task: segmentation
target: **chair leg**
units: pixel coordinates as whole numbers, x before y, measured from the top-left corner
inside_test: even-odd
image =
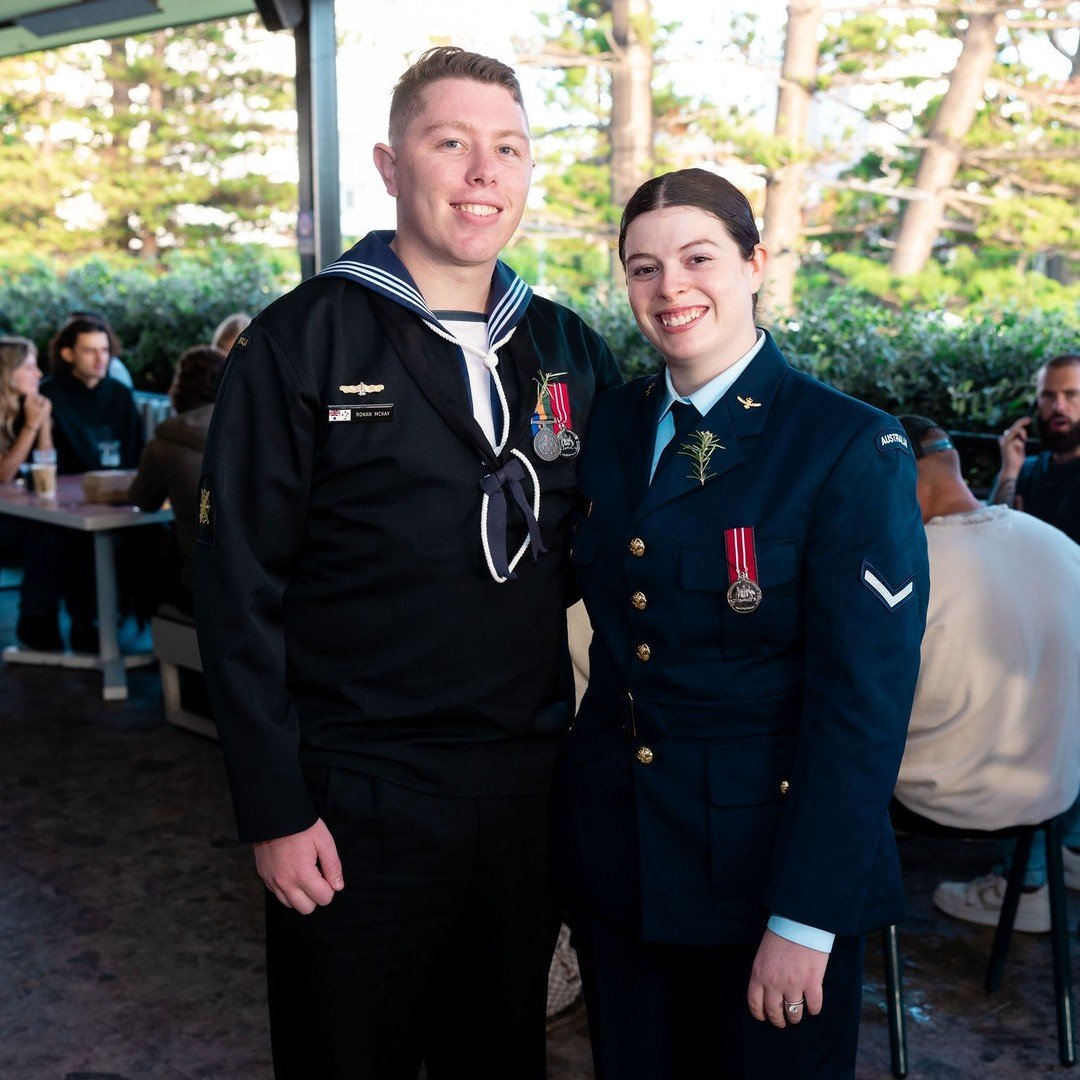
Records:
[[[1011,937],[1033,839],[1033,831],[1017,837],[1012,863],[1009,869],[1006,891],[993,943],[984,984],[986,992],[993,993],[1000,988],[1006,956]]]
[[[1047,852],[1047,874],[1050,898],[1051,920],[1051,934],[1060,1064],[1070,1066],[1076,1063],[1076,1041],[1068,934],[1067,911],[1062,861],[1060,819],[1054,819],[1043,826]]]
[[[899,1080],[907,1076],[906,1036],[901,971],[896,924],[882,929],[882,940],[885,977],[886,1005],[889,1027],[890,1054],[892,1075]]]

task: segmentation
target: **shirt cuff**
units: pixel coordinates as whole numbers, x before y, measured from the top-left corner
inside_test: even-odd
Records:
[[[783,917],[772,915],[768,922],[768,929],[777,935],[798,944],[828,954],[830,954],[836,935]]]

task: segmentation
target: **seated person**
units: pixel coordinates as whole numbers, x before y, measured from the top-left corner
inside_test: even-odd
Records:
[[[32,451],[53,449],[51,416],[52,402],[39,392],[42,375],[38,362],[36,346],[29,339],[13,336],[2,336],[0,340],[0,483],[11,483],[22,466],[30,460]]]
[[[53,450],[51,431],[51,402],[38,392],[42,374],[38,365],[36,348],[30,339],[12,336],[0,337],[0,483],[10,483],[35,451]],[[53,651],[63,648],[57,615],[60,592],[56,567],[62,558],[63,540],[61,530],[50,526],[5,516],[0,519],[0,548],[13,552],[24,563],[16,634],[23,645],[34,650]]]
[[[231,350],[236,339],[252,320],[251,316],[244,312],[236,312],[226,317],[215,330],[211,339],[211,344],[227,355]]]
[[[1064,840],[1067,885],[1080,889],[1080,856],[1069,849],[1080,846],[1080,815],[1076,806],[1080,772],[1080,546],[1044,521],[1002,505],[985,506],[972,495],[962,478],[959,457],[944,430],[927,417],[900,417],[917,460],[917,493],[928,540],[931,586],[921,666],[895,798],[905,809],[944,826],[983,830],[1037,823],[1070,809]],[[999,870],[968,883],[944,882],[932,894],[936,907],[955,917],[986,925],[997,924],[1006,882]],[[1035,841],[1015,924],[1017,930],[1041,932],[1051,929],[1043,843]],[[1011,845],[998,852],[1004,867],[1011,859]]]
[[[107,375],[111,357],[111,340],[107,325],[99,319],[89,316],[71,318],[58,332],[50,344],[51,376],[42,383],[41,392],[52,401],[53,434],[58,456],[58,470],[61,475],[85,472],[103,468],[136,468],[143,444],[143,426],[130,389]]]
[[[143,452],[138,473],[129,492],[128,500],[144,510],[158,510],[168,498],[175,513],[175,533],[181,560],[178,588],[165,590],[161,599],[173,603],[187,614],[192,614],[192,571],[199,478],[218,377],[225,360],[225,354],[212,346],[196,346],[185,351],[179,358],[169,396],[178,415],[161,423]]]

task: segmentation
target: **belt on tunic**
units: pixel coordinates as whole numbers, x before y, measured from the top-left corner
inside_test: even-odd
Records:
[[[802,695],[800,690],[742,701],[722,700],[703,702],[673,700],[661,701],[649,700],[594,677],[591,681],[582,704],[582,711],[592,709],[604,723],[614,723],[629,740],[655,740],[666,736],[687,739],[715,740],[730,737],[779,734],[798,730]]]

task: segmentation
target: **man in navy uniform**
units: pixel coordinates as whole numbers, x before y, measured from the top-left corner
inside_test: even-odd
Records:
[[[393,92],[388,143],[375,147],[375,162],[397,206],[397,232],[372,233],[332,265],[260,314],[234,345],[219,393],[200,486],[196,596],[200,646],[243,840],[254,843],[257,868],[267,887],[268,976],[275,1069],[279,1078],[415,1078],[424,1059],[429,1077],[542,1080],[546,977],[558,922],[549,882],[548,799],[555,758],[569,719],[573,687],[566,649],[567,521],[576,497],[576,460],[594,393],[620,378],[603,341],[569,311],[538,297],[497,257],[523,215],[533,163],[520,89],[511,69],[489,57],[437,47],[408,69]]]

